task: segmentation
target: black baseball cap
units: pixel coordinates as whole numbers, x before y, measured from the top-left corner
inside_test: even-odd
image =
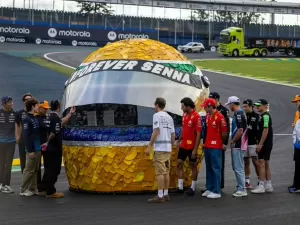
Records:
[[[216,92],[212,92],[209,94],[209,98],[218,99],[220,99],[220,95]]]
[[[267,100],[263,99],[259,99],[256,103],[253,104],[256,106],[268,105],[269,104]]]
[[[250,99],[245,99],[243,102],[243,104],[247,104],[249,106],[253,106],[253,101]]]
[[[7,103],[13,100],[12,99],[10,96],[5,96],[3,97],[2,97],[1,101],[2,105]]]

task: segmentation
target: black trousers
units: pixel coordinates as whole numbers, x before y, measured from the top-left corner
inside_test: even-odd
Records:
[[[293,184],[296,189],[300,189],[300,149],[295,149],[294,155],[295,165],[294,180]]]
[[[26,164],[26,157],[25,144],[23,140],[21,140],[18,145],[19,149],[20,164],[22,175]],[[37,184],[40,185],[41,181],[41,164],[40,162],[39,172],[38,170],[37,179]]]
[[[225,188],[224,187],[224,174],[225,160],[225,151],[222,151],[222,162],[221,177],[221,189]]]
[[[43,151],[44,167],[44,172],[43,177],[41,183],[38,187],[39,192],[43,192],[45,191],[47,195],[51,195],[55,193],[56,193],[55,183],[56,183],[61,170],[62,156],[62,151],[45,151],[44,153]]]

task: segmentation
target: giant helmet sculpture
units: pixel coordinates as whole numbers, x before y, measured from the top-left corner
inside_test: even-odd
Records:
[[[153,191],[157,189],[154,167],[152,161],[153,153],[148,157],[144,153],[152,133],[152,120],[155,97],[164,97],[167,103],[165,110],[173,117],[175,123],[176,137],[180,134],[182,114],[180,100],[184,97],[191,97],[196,102],[196,111],[200,110],[199,106],[209,94],[209,81],[188,59],[172,47],[157,41],[149,40],[135,39],[111,43],[89,55],[70,77],[66,83],[61,109],[67,111],[71,106],[76,106],[76,116],[73,116],[68,126],[64,128],[63,143],[63,149],[64,163],[69,184],[71,190],[94,192],[138,192]],[[170,182],[170,188],[176,188],[177,149],[174,147],[171,159]],[[184,185],[191,185],[191,173],[188,162],[184,163]],[[200,146],[198,160],[202,161],[203,153]]]

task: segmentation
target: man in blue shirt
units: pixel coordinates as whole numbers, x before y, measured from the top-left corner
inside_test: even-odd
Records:
[[[25,143],[26,155],[26,164],[23,173],[23,178],[20,195],[23,196],[32,196],[36,194],[37,188],[37,177],[40,166],[41,154],[40,130],[38,121],[36,117],[35,118],[35,113],[38,113],[38,107],[39,109],[38,101],[32,98],[32,99],[26,101],[25,105],[26,107],[27,114],[23,121],[22,127],[24,143]]]
[[[244,152],[242,149],[242,138],[247,126],[245,113],[243,111],[240,106],[240,100],[237,96],[232,96],[228,98],[228,102],[226,104],[229,108],[234,114],[232,121],[231,140],[230,144],[231,148],[232,158],[232,166],[236,176],[237,182],[237,191],[232,195],[235,197],[242,197],[247,196],[247,192],[245,190],[245,183],[244,160]]]
[[[16,127],[17,129],[16,118],[16,112],[12,108],[13,105],[12,98],[8,96],[1,98],[2,109],[0,109],[0,150],[1,154],[0,159],[0,191],[4,193],[12,193],[14,192],[10,186],[12,165],[15,149],[17,132]]]

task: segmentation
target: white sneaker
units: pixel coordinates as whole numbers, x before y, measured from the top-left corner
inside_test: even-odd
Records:
[[[221,198],[221,194],[217,194],[212,192],[206,197],[209,198],[213,199],[220,198]]]
[[[236,197],[243,197],[247,196],[247,192],[245,191],[235,191],[237,192],[233,193],[233,196]]]
[[[13,189],[9,186],[7,185],[5,185],[5,186],[1,188],[1,191],[4,193],[9,193],[7,194],[11,193],[14,193]]]
[[[253,190],[251,190],[251,193],[256,194],[260,194],[265,193],[265,189],[263,185],[259,185]]]
[[[265,192],[272,193],[273,192],[273,188],[272,185],[266,185],[265,188]]]
[[[29,197],[34,195],[34,193],[28,190],[25,191],[20,193],[20,196],[24,196]]]
[[[0,191],[2,191],[2,184],[0,184]]]
[[[202,197],[207,197],[211,192],[207,190],[202,194]]]

